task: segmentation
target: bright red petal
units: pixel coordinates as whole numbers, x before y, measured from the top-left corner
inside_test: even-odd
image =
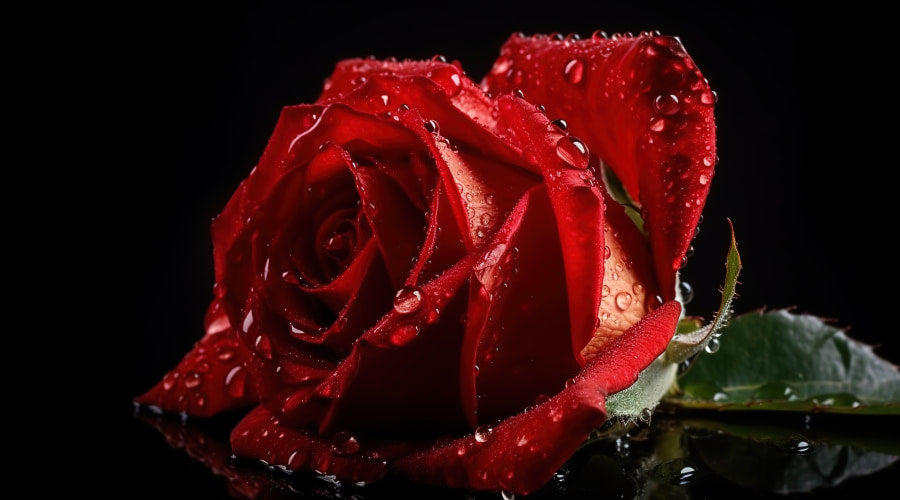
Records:
[[[549,400],[528,411],[505,420],[492,429],[480,428],[472,435],[405,457],[394,464],[395,471],[414,480],[444,486],[491,490],[505,490],[526,494],[546,483],[555,471],[565,463],[593,430],[600,426],[606,418],[605,399],[607,395],[620,391],[634,383],[639,373],[664,351],[674,332],[681,306],[675,301],[665,304],[648,315],[589,362],[565,389]]]
[[[218,300],[214,300],[208,310],[206,320],[206,334],[171,372],[166,374],[158,384],[136,399],[138,404],[157,407],[167,412],[179,412],[198,417],[208,417],[224,411],[252,406],[258,398],[246,367],[251,355],[239,341]]]
[[[713,115],[714,93],[677,38],[662,36],[625,37],[614,40],[595,38],[579,41],[565,41],[539,36],[529,38],[512,36],[503,47],[499,58],[484,83],[489,91],[497,93],[521,89],[529,101],[545,106],[550,117],[568,120],[570,132],[584,140],[593,152],[610,165],[632,195],[645,208],[658,278],[666,300],[674,297],[675,274],[690,243],[708,192],[716,159],[715,128]]]

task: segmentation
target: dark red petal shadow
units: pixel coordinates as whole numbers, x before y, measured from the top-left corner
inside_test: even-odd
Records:
[[[548,481],[554,472],[565,463],[593,430],[600,426],[606,418],[605,396],[628,388],[637,378],[638,374],[664,351],[674,331],[680,312],[680,304],[672,301],[651,312],[625,334],[609,344],[607,348],[587,363],[582,372],[564,389],[549,400],[528,411],[505,420],[489,431],[485,428],[479,429],[475,434],[439,445],[403,458],[392,465],[395,470],[413,480],[443,486],[489,490],[504,490],[525,494],[535,490]]]
[[[249,351],[243,347],[222,308],[217,298],[210,305],[205,319],[206,334],[181,361],[175,368],[165,375],[159,383],[135,400],[138,404],[157,407],[167,412],[179,412],[198,417],[208,417],[223,411],[248,407],[257,402],[257,395],[246,366],[251,357]]]
[[[584,140],[593,152],[610,165],[632,195],[646,210],[657,275],[666,301],[674,297],[675,274],[690,243],[708,192],[716,157],[715,130],[713,111],[715,95],[677,38],[658,36],[623,37],[615,40],[596,38],[578,41],[563,41],[541,36],[531,37],[512,36],[507,42],[484,84],[490,92],[501,93],[521,89],[529,101],[545,106],[550,117],[568,120],[570,132]]]

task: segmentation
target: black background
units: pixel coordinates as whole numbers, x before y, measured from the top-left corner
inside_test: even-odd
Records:
[[[100,90],[105,103],[106,137],[118,146],[105,167],[117,186],[103,207],[129,223],[105,226],[104,258],[121,261],[109,282],[114,312],[108,325],[124,353],[122,375],[111,387],[111,399],[124,414],[132,397],[150,387],[201,336],[203,312],[211,296],[213,277],[209,224],[259,157],[283,105],[314,101],[336,61],[358,56],[429,58],[437,52],[459,61],[476,82],[488,71],[504,40],[513,32],[533,33],[655,30],[678,36],[719,95],[717,114],[719,159],[694,256],[681,275],[697,289],[688,312],[708,317],[717,305],[727,243],[727,217],[733,219],[744,264],[736,311],[796,306],[797,310],[830,318],[895,362],[900,361],[900,343],[894,330],[894,245],[888,238],[895,229],[891,193],[897,157],[885,154],[896,126],[880,122],[893,116],[897,94],[885,73],[892,61],[886,32],[875,25],[880,13],[862,9],[812,12],[776,3],[731,4],[556,2],[537,9],[524,4],[471,6],[456,2],[403,7],[339,2],[285,7],[153,6],[120,13],[97,49],[109,53]],[[137,471],[172,461],[137,437],[132,457]],[[153,475],[134,472],[136,482]]]

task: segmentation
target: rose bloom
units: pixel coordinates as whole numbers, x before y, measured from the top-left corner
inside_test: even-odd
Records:
[[[540,487],[607,418],[606,397],[632,386],[641,371],[663,353],[674,332],[682,308],[675,298],[676,278],[705,202],[715,161],[714,94],[677,38],[645,33],[639,36],[574,38],[513,35],[480,87],[469,79],[458,62],[350,60],[339,63],[315,104],[285,107],[263,155],[212,225],[216,279],[204,336],[178,366],[137,402],[199,418],[238,408],[253,408],[231,433],[234,454],[295,470],[314,470],[351,481],[371,481],[389,474],[434,484],[525,493]],[[609,166],[632,199],[640,228],[604,185],[603,165]]]

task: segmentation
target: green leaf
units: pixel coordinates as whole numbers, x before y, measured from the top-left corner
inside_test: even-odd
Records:
[[[843,331],[813,316],[793,314],[784,310],[763,313],[759,312],[736,317],[725,330],[725,338],[717,354],[700,356],[691,370],[679,382],[682,393],[679,397],[669,397],[666,402],[688,408],[742,410],[816,411],[863,414],[900,414],[900,372],[896,366],[878,357],[870,347],[847,337]]]
[[[731,305],[736,291],[737,281],[742,265],[736,242],[733,225],[729,219],[731,227],[731,241],[726,260],[726,275],[719,309],[713,321],[706,326],[687,333],[681,333],[682,322],[679,322],[679,330],[670,343],[665,353],[666,360],[673,363],[678,363],[689,359],[702,351],[716,335],[728,322],[732,313]]]

